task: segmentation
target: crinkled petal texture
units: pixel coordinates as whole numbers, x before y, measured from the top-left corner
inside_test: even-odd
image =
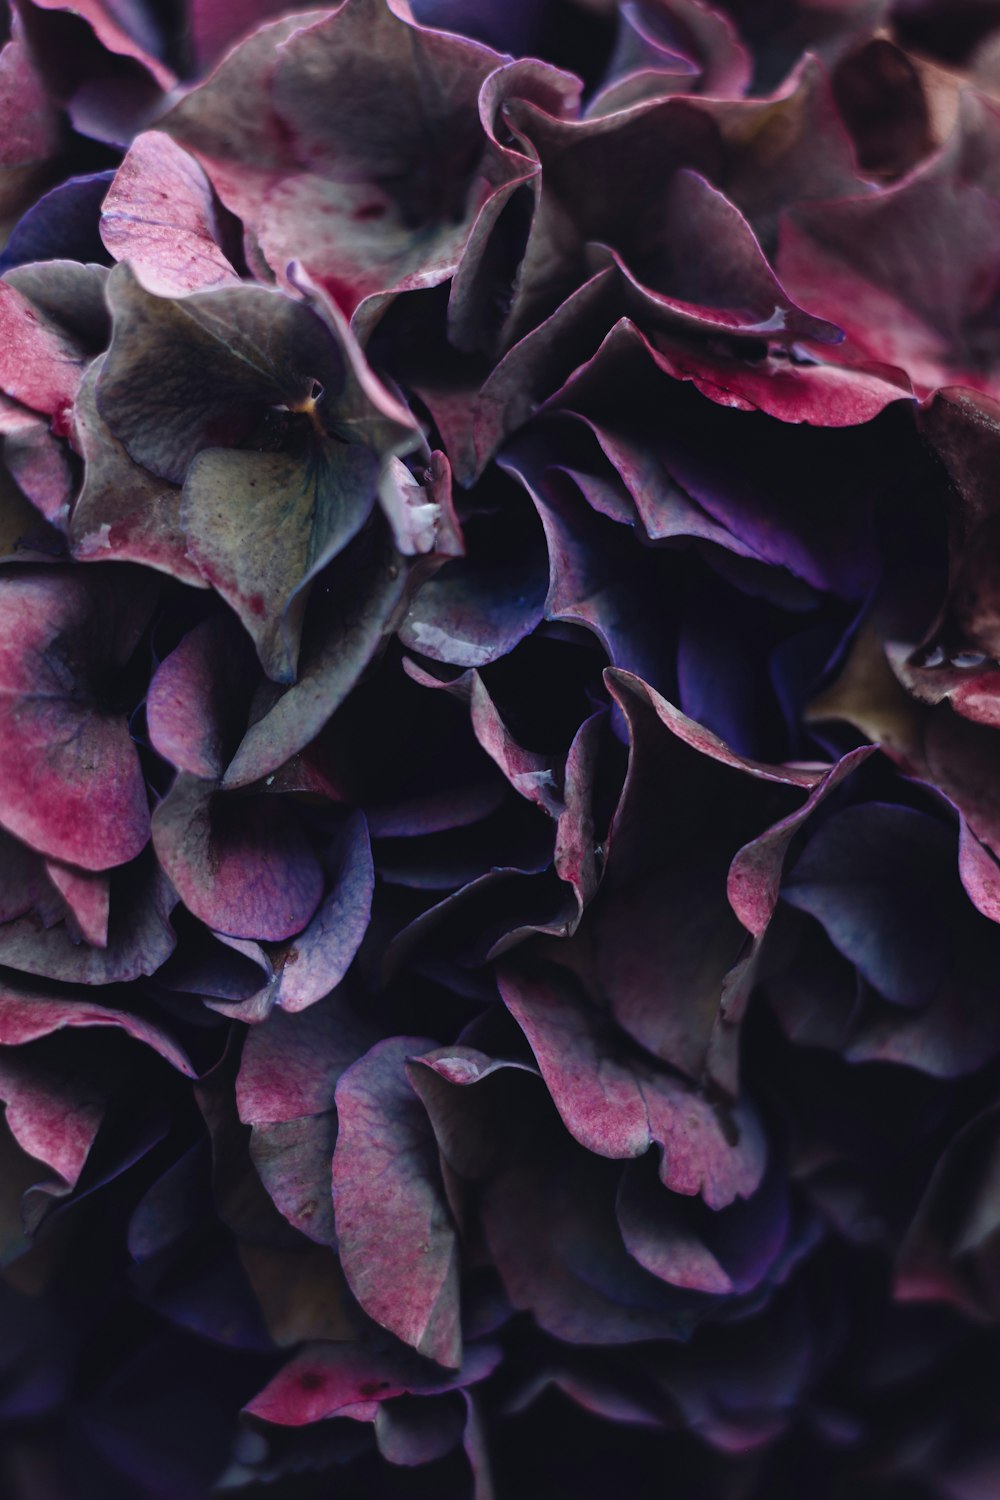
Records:
[[[0,1480],[5,1495],[200,1500],[227,1494],[574,1500],[704,1500],[996,1500],[1000,1385],[1000,500],[1000,11],[972,0],[343,0],[302,13],[273,0],[41,0],[12,7],[0,48]]]

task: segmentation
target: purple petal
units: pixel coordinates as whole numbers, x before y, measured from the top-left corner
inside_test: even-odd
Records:
[[[62,921],[43,929],[32,914],[0,927],[0,964],[21,971],[71,983],[94,985],[124,983],[156,972],[175,949],[177,938],[169,919],[177,898],[169,882],[150,859],[144,858],[113,873],[106,947],[96,947],[81,941],[78,923]]]
[[[328,1181],[337,1132],[337,1115],[331,1110],[302,1118],[254,1126],[250,1142],[250,1156],[262,1183],[277,1209],[292,1226],[317,1244],[333,1247],[337,1242],[332,1196],[324,1186]]]
[[[669,1287],[645,1271],[626,1251],[613,1213],[614,1168],[582,1153],[544,1149],[540,1142],[524,1161],[506,1168],[486,1186],[482,1210],[486,1239],[509,1298],[517,1309],[530,1309],[539,1326],[559,1340],[575,1344],[620,1345],[643,1339],[686,1339],[703,1311],[698,1298]]]
[[[84,262],[103,260],[103,249],[98,229],[101,204],[114,174],[110,170],[70,178],[42,195],[14,227],[0,256],[0,272],[27,262],[66,258]]]
[[[248,639],[230,615],[219,615],[206,620],[192,630],[160,664],[149,687],[146,709],[149,734],[154,748],[178,770],[213,782],[220,778],[243,734],[254,687],[259,677]]]
[[[343,828],[327,860],[330,892],[305,930],[285,954],[276,989],[276,1001],[285,1011],[296,1012],[311,1006],[339,985],[347,973],[368,927],[374,887],[374,872],[367,828],[362,814],[356,813]]]
[[[626,1248],[643,1268],[659,1279],[679,1288],[718,1296],[733,1292],[733,1283],[696,1228],[688,1222],[684,1202],[664,1191],[659,1184],[644,1192],[645,1180],[625,1169],[617,1205],[617,1215]]]
[[[68,9],[85,20],[101,44],[110,53],[133,59],[151,74],[161,89],[167,91],[173,87],[176,80],[170,70],[148,50],[155,45],[155,35],[148,32],[148,20],[138,8],[129,13],[129,8],[123,5],[124,17],[119,21],[114,9],[98,0],[73,0],[71,7],[62,0],[38,0],[41,9],[58,11]],[[142,43],[138,37],[145,29],[147,33]]]
[[[441,1183],[434,1136],[421,1103],[410,1087],[404,1068],[405,1060],[429,1049],[427,1040],[397,1037],[379,1044],[343,1074],[336,1089],[339,1131],[333,1162],[333,1193],[341,1262],[352,1290],[369,1316],[420,1352],[442,1364],[455,1367],[461,1362],[461,1330],[459,1321],[457,1241]],[[379,1183],[378,1197],[372,1197],[371,1182]]]
[[[141,768],[124,718],[100,706],[104,674],[125,664],[156,600],[138,574],[119,573],[113,582],[106,576],[66,574],[52,570],[37,575],[5,576],[0,591],[0,821],[31,846],[58,859],[95,871],[127,862],[138,854],[149,838],[149,812]],[[98,654],[107,641],[108,660]]]
[[[616,1057],[606,1022],[590,1008],[559,970],[553,970],[543,979],[507,970],[500,980],[504,1001],[525,1032],[559,1113],[571,1134],[589,1150],[614,1159],[642,1156],[655,1142],[661,1149],[660,1178],[672,1191],[687,1195],[701,1194],[710,1208],[720,1208],[755,1191],[764,1172],[767,1148],[760,1122],[747,1105],[737,1105],[728,1119],[695,1090],[670,1074],[658,1072],[642,1058]]]
[[[293,1016],[275,1009],[262,1025],[251,1028],[246,1038],[236,1085],[236,1099],[241,1121],[251,1125],[285,1122],[331,1110],[338,1078],[371,1046],[372,1035],[340,994],[319,1002],[301,1015]]]
[[[481,667],[507,654],[540,623],[543,613],[545,589],[544,573],[524,558],[519,565],[477,565],[467,558],[449,563],[420,589],[398,631],[403,645],[433,660],[463,667]]]
[[[502,1122],[506,1111],[505,1096],[498,1093],[495,1085],[480,1091],[470,1101],[468,1087],[511,1072],[534,1076],[534,1068],[522,1062],[491,1058],[477,1049],[461,1045],[437,1049],[406,1061],[406,1071],[411,1085],[425,1107],[443,1158],[456,1171],[471,1180],[489,1176],[503,1161]]]
[[[17,35],[0,48],[0,175],[4,216],[12,218],[31,208],[36,199],[39,186],[46,182],[48,161],[57,154],[62,142],[58,108],[24,39]]]
[[[215,793],[212,784],[181,772],[153,816],[153,841],[159,860],[188,910],[215,929],[235,937],[277,941],[295,936],[306,926],[320,902],[323,880],[319,863],[298,824],[273,799],[233,797]]]
[[[16,1054],[0,1057],[0,1098],[4,1101],[6,1123],[18,1145],[30,1156],[45,1164],[61,1179],[61,1191],[65,1192],[75,1186],[87,1160],[105,1114],[107,1101],[83,1076],[68,1078],[61,1069],[50,1070],[35,1058],[20,1058]]]
[[[931,1000],[954,961],[947,912],[959,892],[954,877],[954,839],[949,829],[929,817],[903,807],[868,803],[835,814],[821,825],[792,869],[782,893],[787,901],[818,919],[837,948],[885,998],[903,1005],[921,1005]]]

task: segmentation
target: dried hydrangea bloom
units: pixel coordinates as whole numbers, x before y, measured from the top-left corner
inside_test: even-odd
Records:
[[[508,1494],[738,1500],[990,1500],[996,1490],[1000,842],[994,281],[997,15],[985,4],[717,0],[347,0],[325,8],[18,2],[0,65],[0,986],[0,1487],[5,1494],[203,1500],[216,1493],[489,1499]]]

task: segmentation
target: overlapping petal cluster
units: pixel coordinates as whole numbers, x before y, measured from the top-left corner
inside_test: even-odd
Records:
[[[611,1493],[735,1500],[989,1500],[1000,1485],[1000,991],[1000,31],[1000,8],[922,0],[703,4],[703,0],[356,0],[293,15],[278,4],[16,1],[0,61],[0,427],[0,1488],[14,1500],[194,1500],[211,1495],[595,1498]]]

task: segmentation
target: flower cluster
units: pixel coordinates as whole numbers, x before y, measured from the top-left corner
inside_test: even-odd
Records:
[[[0,1100],[0,1489],[13,1500],[205,1500],[209,1496],[574,1500],[991,1500],[1000,1479],[1000,492],[1000,5],[949,0],[354,0],[295,15],[270,0],[12,0],[0,72]]]

